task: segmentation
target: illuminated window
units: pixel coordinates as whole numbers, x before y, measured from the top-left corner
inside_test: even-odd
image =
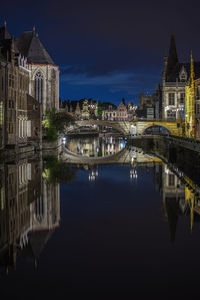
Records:
[[[176,111],[168,110],[167,113],[167,118],[175,119],[176,117]]]
[[[3,125],[4,123],[4,107],[3,102],[0,102],[0,125]]]
[[[35,76],[35,99],[40,103],[42,103],[43,97],[43,76],[41,72],[39,71],[38,71]]]

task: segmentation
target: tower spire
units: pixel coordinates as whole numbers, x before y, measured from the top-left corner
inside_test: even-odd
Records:
[[[190,74],[191,86],[195,85],[194,84],[194,76],[195,78],[194,70],[194,62],[192,52],[191,50],[190,58],[191,56],[190,70]]]
[[[168,58],[167,73],[169,74],[172,70],[176,64],[177,62],[178,64],[178,57],[176,47],[175,38],[173,33],[171,36],[171,38],[169,50]]]

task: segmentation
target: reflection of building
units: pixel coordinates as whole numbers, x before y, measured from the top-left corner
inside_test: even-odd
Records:
[[[33,259],[38,258],[39,253],[43,248],[54,229],[59,226],[60,215],[59,202],[59,185],[53,186],[51,184],[47,185],[42,178],[42,160],[37,157],[34,159],[23,159],[17,162],[8,163],[0,165],[0,226],[0,265],[11,266],[15,267],[18,250],[21,251],[26,257],[31,255]]]
[[[103,139],[97,137],[79,138],[71,138],[67,146],[70,151],[83,156],[90,157],[102,157],[115,154],[124,148],[125,144],[124,143],[120,138],[109,136],[110,137],[101,138]]]
[[[182,182],[178,177],[178,176],[168,169],[167,165],[163,164],[155,167],[154,178],[156,189],[160,191],[162,198],[164,210],[165,217],[169,224],[170,228],[170,232],[171,240],[173,241],[175,240],[175,236],[178,219],[179,215],[186,213],[187,206],[187,202],[185,199],[185,186]]]

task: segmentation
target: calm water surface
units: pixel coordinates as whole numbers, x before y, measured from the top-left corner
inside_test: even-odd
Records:
[[[172,299],[189,295],[198,295],[200,276],[200,228],[198,210],[198,203],[192,201],[192,193],[166,165],[157,161],[143,162],[138,163],[136,159],[124,164],[117,163],[111,165],[69,167],[64,166],[65,171],[56,169],[55,164],[37,159],[24,160],[20,162],[1,165],[1,250],[0,254],[1,274],[0,285],[4,298],[19,295],[30,297],[37,299],[47,298],[53,295],[57,297],[63,294],[71,299],[71,293],[82,292],[130,292],[134,295],[139,294],[142,299],[152,296]],[[68,173],[67,183],[58,183],[61,174]],[[8,189],[3,197],[4,187]],[[93,181],[89,178],[93,171]]]

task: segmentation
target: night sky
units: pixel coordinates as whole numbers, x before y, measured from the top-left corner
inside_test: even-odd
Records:
[[[138,103],[138,93],[153,93],[156,85],[161,79],[161,74],[163,63],[163,55],[168,52],[171,32],[175,35],[179,60],[188,61],[191,48],[193,52],[195,60],[200,60],[200,41],[199,37],[200,21],[200,6],[199,1],[163,1],[133,1],[118,1],[108,0],[94,1],[83,0],[63,1],[59,0],[55,1],[8,1],[1,3],[0,21],[2,25],[6,18],[9,32],[17,37],[24,31],[30,31],[35,23],[41,41],[45,46],[54,61],[60,68],[60,95],[62,100],[67,99],[93,98],[103,101],[110,101],[118,104],[123,96],[127,100],[131,100]]]

